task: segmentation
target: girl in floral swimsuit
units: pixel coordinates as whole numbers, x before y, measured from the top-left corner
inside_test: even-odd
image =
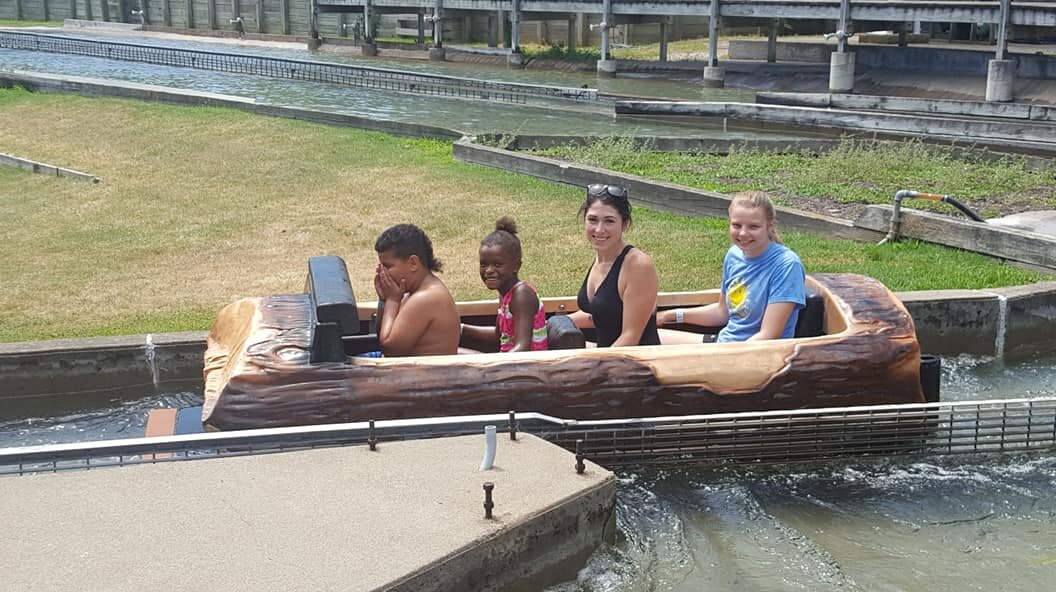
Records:
[[[489,346],[480,348],[494,352],[496,344],[500,352],[547,350],[547,336],[545,311],[534,287],[518,278],[522,260],[521,245],[514,220],[508,217],[501,217],[496,223],[495,230],[483,239],[479,250],[480,276],[488,288],[499,291],[500,298],[495,327],[462,325],[463,343]]]

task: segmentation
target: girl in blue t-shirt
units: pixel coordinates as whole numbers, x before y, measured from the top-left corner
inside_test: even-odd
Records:
[[[799,311],[805,305],[805,272],[799,257],[791,250],[780,243],[773,204],[765,193],[754,191],[735,194],[729,208],[729,232],[732,244],[724,259],[720,300],[716,303],[700,307],[662,311],[657,316],[658,324],[688,323],[704,326],[724,326],[717,336],[717,342],[730,342],[793,337]],[[665,343],[680,341],[674,338],[667,339],[660,335]]]

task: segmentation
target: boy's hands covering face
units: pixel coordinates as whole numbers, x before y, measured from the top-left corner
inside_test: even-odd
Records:
[[[405,287],[405,280],[398,281],[389,274],[387,270],[379,263],[376,267],[374,282],[375,289],[379,300],[384,301],[401,301],[406,292]]]

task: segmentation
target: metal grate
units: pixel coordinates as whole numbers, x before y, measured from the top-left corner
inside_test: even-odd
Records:
[[[859,456],[914,456],[1018,453],[1056,449],[1056,398],[1043,398],[906,405],[874,406],[621,420],[589,421],[564,420],[534,413],[516,415],[517,431],[532,433],[575,452],[578,446],[587,459],[610,468],[631,465],[685,466],[740,462],[761,464],[799,462]],[[478,416],[378,422],[373,431],[367,422],[306,427],[270,429],[19,448],[0,449],[0,474],[21,474],[45,471],[82,470],[108,466],[266,453],[326,446],[366,445],[372,438],[382,443],[417,438],[478,434],[486,423],[508,429],[509,417],[505,415]]]
[[[239,54],[229,54],[205,51],[73,38],[34,33],[0,32],[0,48],[70,54],[169,66],[335,84],[413,94],[525,104],[529,98],[597,102],[599,98],[597,90],[490,81],[396,70]]]
[[[670,465],[716,464],[721,462],[782,463],[866,455],[896,456],[1007,453],[1056,449],[1056,399],[1027,399],[860,407],[640,420],[636,424],[597,422],[553,432],[549,440],[572,450],[581,439],[584,456],[607,467],[635,464]]]

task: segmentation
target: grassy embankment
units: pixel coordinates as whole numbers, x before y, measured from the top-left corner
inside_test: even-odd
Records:
[[[953,153],[942,147],[911,141],[899,143],[844,139],[838,149],[822,154],[807,152],[780,154],[743,149],[726,156],[653,152],[636,148],[629,138],[603,138],[585,147],[560,147],[541,152],[545,155],[693,187],[727,193],[755,189],[770,192],[781,205],[853,217],[854,211],[866,204],[890,204],[896,191],[904,189],[952,195],[985,217],[989,217],[1022,211],[1056,209],[1056,169],[1029,170],[1024,158],[1011,156],[994,161]],[[948,204],[911,200],[905,202],[906,206],[956,215],[961,215]]]
[[[62,21],[38,21],[22,20],[0,19],[0,27],[38,27],[42,26],[51,27],[60,27],[64,24]]]
[[[600,48],[593,46],[578,47],[570,49],[566,46],[531,43],[521,45],[522,54],[529,59],[561,60],[577,62],[582,61],[595,61],[601,58]],[[613,59],[624,60],[656,60],[659,54],[659,43],[619,47],[611,49],[611,55]],[[673,41],[669,42],[668,49],[669,56],[682,58],[703,56],[707,54],[708,43],[707,38]]]
[[[354,287],[363,301],[373,299],[371,282],[375,261],[372,245],[379,231],[396,222],[415,222],[427,230],[445,266],[443,277],[459,300],[491,297],[478,278],[476,248],[499,215],[516,215],[526,253],[522,277],[535,283],[544,295],[574,294],[592,257],[575,214],[582,198],[580,190],[452,160],[449,144],[259,116],[224,109],[174,107],[132,101],[34,94],[19,90],[0,91],[0,151],[96,174],[103,182],[94,184],[0,167],[0,238],[6,254],[0,261],[0,341],[206,329],[220,306],[240,296],[300,291],[308,256],[332,253],[346,258]],[[788,232],[785,241],[800,253],[809,271],[852,271],[873,275],[897,290],[935,288],[980,288],[1033,282],[1040,276],[969,254],[911,242],[879,247]],[[629,240],[654,255],[664,291],[716,286],[727,241],[723,220],[698,219],[637,210]]]

